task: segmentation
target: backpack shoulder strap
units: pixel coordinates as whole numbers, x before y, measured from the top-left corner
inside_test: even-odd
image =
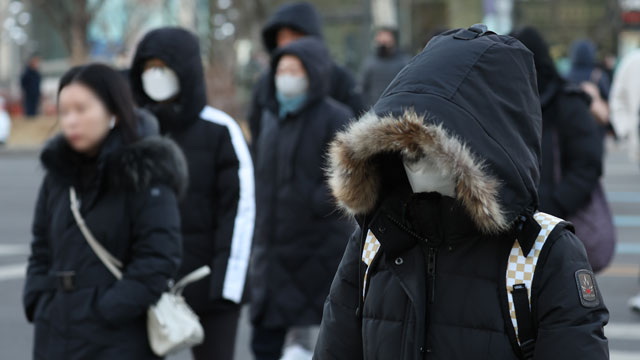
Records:
[[[506,283],[510,317],[516,336],[518,342],[522,350],[525,359],[532,358],[536,334],[531,316],[531,289],[537,263],[541,252],[549,236],[555,227],[564,220],[548,214],[539,212],[534,215],[534,219],[542,227],[529,254],[525,257],[517,239],[514,243],[509,256],[506,274]]]
[[[365,271],[363,284],[362,291],[362,298],[364,299],[366,293],[367,287],[367,283],[368,273],[372,263],[378,253],[380,247],[380,243],[372,232],[369,230],[366,239],[364,243],[361,258],[362,262],[367,266]]]

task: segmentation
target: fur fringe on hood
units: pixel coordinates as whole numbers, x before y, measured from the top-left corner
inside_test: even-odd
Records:
[[[172,140],[156,135],[150,135],[128,145],[122,144],[118,136],[110,137],[98,158],[99,176],[105,176],[110,185],[130,191],[138,191],[156,184],[165,184],[171,187],[179,197],[183,196],[188,186],[188,169],[186,160],[181,150]],[[41,155],[41,161],[48,172],[66,185],[72,185],[77,183],[78,167],[81,162],[79,155],[72,150],[62,135],[56,135],[45,147]]]
[[[428,158],[442,172],[443,176],[453,179],[456,186],[456,198],[464,207],[478,228],[484,233],[499,233],[509,229],[510,225],[501,206],[499,197],[500,181],[487,172],[482,160],[473,155],[470,149],[456,137],[450,134],[440,125],[425,123],[425,116],[419,115],[412,110],[407,110],[400,116],[378,116],[372,112],[366,114],[343,131],[339,133],[330,146],[328,175],[330,188],[340,207],[346,212],[352,215],[362,215],[373,211],[379,200],[381,177],[377,165],[372,159],[379,154],[393,152],[399,153],[406,161],[413,163]]]
[[[110,170],[110,179],[115,186],[137,191],[151,186],[155,183],[161,183],[170,186],[180,198],[186,193],[188,183],[188,171],[186,159],[177,145],[170,139],[158,136],[150,136],[117,151],[110,158],[109,166]]]

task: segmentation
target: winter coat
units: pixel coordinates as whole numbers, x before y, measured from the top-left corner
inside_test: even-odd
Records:
[[[541,167],[541,177],[539,189],[540,210],[562,218],[575,215],[579,210],[588,203],[594,190],[598,186],[602,171],[603,146],[600,129],[590,112],[590,97],[576,85],[568,84],[557,73],[547,45],[539,33],[534,28],[526,28],[515,35],[525,46],[533,52],[538,78],[538,88],[542,110]],[[545,79],[542,74],[547,74]]]
[[[186,186],[187,170],[183,155],[172,141],[154,136],[147,137],[129,145],[124,144],[117,126],[108,136],[97,159],[88,159],[73,151],[62,136],[57,136],[46,145],[41,155],[46,174],[38,197],[32,231],[33,235],[23,299],[27,319],[35,325],[33,359],[155,359],[148,344],[146,326],[146,311],[167,289],[168,280],[175,278],[181,257],[180,219],[176,199]],[[82,234],[70,210],[69,186],[76,187],[81,204],[80,211],[90,230],[104,247],[124,264],[123,278],[117,281],[93,251]],[[73,272],[73,278],[59,277],[66,272]]]
[[[300,58],[308,74],[310,91],[306,103],[295,113],[279,120],[274,85],[274,71],[270,76],[271,104],[263,113],[261,136],[257,139],[256,172],[257,217],[251,275],[251,317],[254,324],[264,327],[275,328],[320,324],[324,300],[353,227],[352,223],[335,210],[323,175],[324,156],[329,142],[337,130],[347,122],[352,114],[348,108],[327,97],[328,83],[324,75],[330,66],[328,54],[321,42],[312,38],[306,38],[290,44],[276,53],[271,67],[275,69],[281,55],[291,54]]]
[[[148,33],[138,47],[130,72],[131,86],[137,103],[154,113],[158,119],[161,131],[171,137],[185,154],[189,167],[189,187],[185,197],[180,203],[184,252],[184,258],[178,275],[183,276],[204,265],[210,265],[212,273],[208,280],[195,283],[186,288],[184,294],[187,301],[198,314],[220,310],[241,302],[243,298],[252,240],[255,215],[253,164],[242,132],[235,120],[221,111],[208,106],[198,39],[186,30],[175,28],[163,28]],[[156,104],[143,91],[141,79],[144,63],[153,57],[163,60],[178,76],[181,90],[177,104]]]
[[[23,90],[26,97],[34,98],[36,99],[40,97],[41,76],[38,70],[31,67],[27,67],[24,71],[21,77],[21,86]]]
[[[637,80],[640,76],[640,50],[636,50],[623,58],[615,74],[610,99],[611,121],[616,133],[619,138],[624,139],[628,142],[628,153],[630,158],[635,161],[640,160],[640,143],[639,139],[640,127],[640,84]]]
[[[365,61],[362,68],[361,86],[364,99],[367,107],[373,106],[383,92],[393,79],[409,61],[410,57],[403,53],[396,50],[389,56],[384,57],[377,54],[369,56]]]
[[[21,85],[23,92],[23,97],[24,111],[27,116],[33,116],[37,114],[41,92],[40,88],[41,84],[41,75],[38,70],[27,66],[21,77]]]
[[[321,18],[312,4],[307,2],[296,2],[281,6],[271,17],[267,22],[262,31],[263,44],[269,53],[273,54],[277,49],[276,37],[279,30],[284,27],[292,28],[308,36],[319,39],[323,39]],[[328,95],[335,100],[349,107],[354,115],[362,113],[365,109],[363,98],[357,88],[357,84],[352,74],[345,68],[331,61],[331,67],[327,72],[330,78]],[[255,151],[255,141],[259,136],[259,132],[261,128],[260,122],[264,108],[270,105],[270,71],[266,71],[261,76],[254,87],[251,104],[248,115],[248,120],[252,137],[252,147]]]
[[[506,271],[508,256],[516,238],[524,253],[529,253],[541,228],[532,217],[537,208],[541,119],[532,54],[514,38],[475,30],[453,30],[435,38],[393,81],[371,111],[337,136],[330,148],[329,182],[333,193],[341,207],[358,218],[362,228],[378,239],[380,247],[368,269],[361,259],[374,249],[364,248],[360,229],[352,236],[333,283],[325,308],[314,359],[518,359],[521,354],[507,306]],[[534,359],[607,359],[609,350],[602,330],[609,317],[600,294],[586,304],[576,283],[576,270],[591,271],[584,249],[567,222],[555,227],[540,254],[532,286],[531,310],[537,334]],[[401,161],[415,162],[428,161],[455,183],[455,199],[436,193],[413,194]]]

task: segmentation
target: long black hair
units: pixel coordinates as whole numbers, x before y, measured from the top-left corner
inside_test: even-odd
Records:
[[[62,89],[71,84],[75,83],[79,83],[87,87],[92,90],[105,106],[118,120],[118,126],[123,135],[125,144],[129,144],[135,142],[138,138],[138,120],[135,114],[131,91],[129,86],[121,74],[109,66],[104,64],[94,63],[91,64],[73,67],[64,74],[60,81],[58,92],[58,99]]]

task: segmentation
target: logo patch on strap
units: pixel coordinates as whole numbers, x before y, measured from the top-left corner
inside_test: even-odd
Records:
[[[581,305],[588,308],[597,307],[600,303],[597,293],[597,289],[592,272],[586,269],[582,269],[575,272],[575,277],[580,299]]]

